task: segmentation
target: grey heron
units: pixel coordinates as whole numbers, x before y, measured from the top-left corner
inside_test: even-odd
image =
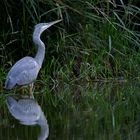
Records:
[[[48,138],[49,132],[49,128],[47,120],[41,108],[36,101],[32,98],[22,98],[17,100],[12,97],[13,96],[8,96],[6,99],[6,103],[9,111],[14,118],[20,121],[21,124],[26,125],[39,125],[41,129],[40,134],[38,137],[38,140],[46,140]]]
[[[16,62],[10,70],[8,74],[7,75],[5,83],[5,89],[11,89],[17,85],[21,85],[21,86],[25,85],[29,85],[30,87],[30,95],[32,95],[33,82],[35,81],[38,75],[39,71],[42,66],[42,63],[44,59],[45,53],[45,44],[41,41],[40,37],[43,32],[44,31],[51,26],[61,21],[62,20],[57,20],[47,23],[40,23],[36,25],[35,26],[33,34],[33,41],[35,45],[36,47],[37,45],[38,50],[34,58],[29,56],[27,56],[23,58]]]

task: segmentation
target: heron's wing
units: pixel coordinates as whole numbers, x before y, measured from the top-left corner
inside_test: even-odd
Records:
[[[6,84],[8,88],[8,83],[10,88],[10,84],[11,86],[13,82],[14,83],[16,84],[16,83],[20,85],[28,84],[32,82],[32,81],[36,79],[38,72],[40,68],[38,64],[34,59],[35,58],[29,57],[25,57],[19,60],[19,61],[15,63],[9,72],[6,79],[5,86]]]
[[[30,57],[25,57],[21,59],[14,64],[10,71],[9,70],[8,76],[12,76],[10,75],[15,76],[16,76],[23,71],[27,69],[28,70],[33,69],[38,65],[34,58]]]

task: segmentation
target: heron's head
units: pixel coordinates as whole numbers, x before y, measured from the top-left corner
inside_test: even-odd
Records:
[[[62,20],[55,20],[57,21],[53,21],[48,23],[40,23],[36,25],[35,26],[34,32],[33,36],[40,36],[43,32],[44,31],[53,25],[61,21]]]

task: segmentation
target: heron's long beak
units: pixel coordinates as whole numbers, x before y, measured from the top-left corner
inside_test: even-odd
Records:
[[[45,30],[51,26],[63,20],[61,19],[59,20],[54,21],[47,23],[45,23],[47,24],[43,26],[43,30]]]

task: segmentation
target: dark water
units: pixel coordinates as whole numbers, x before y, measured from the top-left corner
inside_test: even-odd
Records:
[[[40,140],[50,139],[51,140],[104,140],[140,140],[140,84],[137,82],[120,82],[118,83],[104,83],[81,85],[64,85],[60,88],[49,91],[44,90],[43,93],[36,94],[34,99],[22,99],[16,96],[7,96],[1,99],[0,112],[0,140],[37,140],[40,136]],[[16,99],[20,105],[20,107],[16,106],[14,100]]]

